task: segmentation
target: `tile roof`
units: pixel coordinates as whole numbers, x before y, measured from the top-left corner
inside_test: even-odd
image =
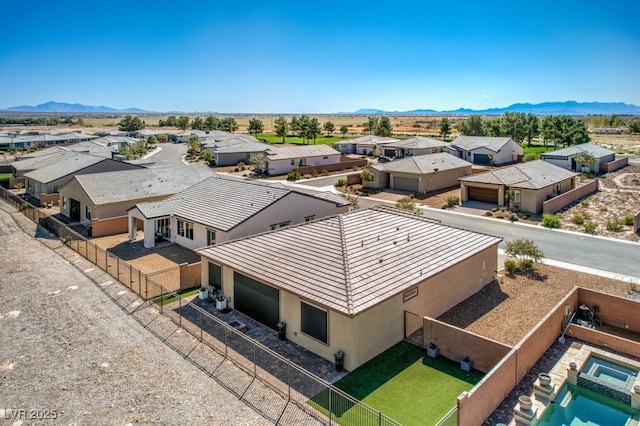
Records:
[[[326,192],[321,192],[313,194],[313,197],[321,199],[335,203],[338,206],[347,206],[352,204],[339,194],[333,193],[334,192],[324,191]],[[295,193],[295,188],[294,191]]]
[[[512,138],[506,137],[497,137],[475,136],[460,136],[451,142],[451,147],[459,147],[467,151],[471,151],[480,148],[485,148],[495,152],[497,152]]]
[[[271,145],[260,142],[254,138],[254,140],[249,139],[240,135],[235,136],[222,139],[205,139],[203,146],[214,153],[243,153],[264,152],[271,148]]]
[[[449,146],[449,143],[430,138],[420,136],[416,136],[397,142],[392,143],[385,145],[391,148],[417,149],[430,148],[436,148]]]
[[[394,138],[388,137],[384,137],[372,135],[366,135],[353,139],[335,142],[335,144],[354,144],[373,145],[386,144],[400,141]]]
[[[466,182],[470,182],[496,184],[504,185],[515,188],[532,189],[540,189],[578,175],[577,174],[542,160],[536,160],[529,162],[521,163],[486,172],[474,175],[459,178],[459,181]]]
[[[472,164],[453,155],[446,153],[431,154],[409,157],[386,163],[373,164],[372,168],[389,173],[396,172],[401,172],[421,174],[432,173],[436,171],[453,169],[472,166]]]
[[[148,168],[79,175],[73,177],[96,206],[130,200],[139,200],[151,197],[166,196],[175,194],[200,181],[217,176],[210,168],[203,164],[196,164],[173,167]]]
[[[227,265],[260,281],[295,294],[352,317],[406,290],[469,257],[500,242],[501,238],[466,230],[450,227],[396,208],[378,206],[369,209],[359,210],[224,243],[197,250],[198,253],[216,262]],[[299,244],[304,240],[304,250]]]
[[[71,175],[85,168],[99,163],[103,161],[115,161],[102,157],[83,153],[69,152],[62,155],[56,162],[26,173],[24,177],[43,183],[48,183],[66,176]],[[45,158],[49,159],[51,156]]]
[[[582,152],[587,152],[593,155],[597,158],[601,158],[614,154],[614,152],[598,145],[593,144],[589,143],[584,143],[586,144],[581,144],[569,146],[569,147],[553,151],[546,152],[541,154],[541,158],[550,157],[571,157],[576,155]]]
[[[305,157],[310,157],[334,155],[340,155],[340,152],[327,145],[319,144],[321,145],[306,145],[282,147],[278,146],[271,146],[266,153],[266,157],[270,160],[277,160],[298,158]]]

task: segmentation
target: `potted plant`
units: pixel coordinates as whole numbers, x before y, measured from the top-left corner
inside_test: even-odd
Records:
[[[221,310],[219,311],[226,309],[227,307],[227,300],[222,292],[218,292],[215,298],[216,305],[216,309]]]
[[[472,368],[473,361],[467,356],[466,356],[460,360],[460,365],[462,370],[469,372]]]
[[[206,300],[208,297],[208,290],[203,286],[201,286],[199,293],[199,298],[202,300]]]

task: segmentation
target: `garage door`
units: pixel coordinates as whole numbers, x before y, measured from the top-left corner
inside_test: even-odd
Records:
[[[419,186],[418,179],[413,179],[401,177],[394,177],[393,182],[393,189],[409,191],[414,192],[419,192]]]
[[[491,160],[488,154],[474,154],[474,162],[475,164],[484,165],[489,165],[491,164]]]
[[[468,200],[485,202],[494,204],[498,204],[498,189],[485,188],[475,187],[468,187]]]
[[[252,279],[238,272],[234,272],[234,308],[270,328],[275,329],[279,319],[279,290]]]

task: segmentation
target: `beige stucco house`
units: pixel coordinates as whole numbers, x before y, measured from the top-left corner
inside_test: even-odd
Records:
[[[366,135],[360,137],[348,140],[337,142],[334,143],[334,148],[338,151],[343,154],[377,155],[382,155],[383,151],[382,150],[384,145],[391,143],[396,143],[400,141],[394,138],[371,135]]]
[[[479,201],[504,206],[509,202],[512,207],[520,211],[535,213],[542,212],[542,202],[575,188],[577,174],[542,160],[537,160],[529,162],[521,163],[459,179],[461,187],[461,201]]]
[[[216,175],[209,167],[201,164],[188,165],[190,166],[151,168],[138,168],[131,170],[76,175],[60,188],[60,212],[74,221],[89,224],[93,222],[93,236],[97,236],[128,232],[128,210],[141,202],[158,201],[166,198],[198,182]],[[97,225],[97,221],[101,222],[101,226]],[[110,220],[108,224],[104,221]]]
[[[416,136],[407,139],[382,145],[382,154],[389,157],[395,157],[400,158],[438,153],[443,151],[449,144],[449,143],[426,137],[420,136]]]
[[[550,163],[568,170],[580,172],[599,172],[601,169],[601,165],[615,161],[616,156],[615,152],[594,144],[588,143],[571,146],[561,149],[540,154],[541,159]],[[583,152],[590,153],[595,159],[595,163],[588,165],[577,164],[576,160],[576,156]]]
[[[267,326],[275,329],[278,322],[286,322],[286,338],[331,361],[338,350],[345,353],[344,365],[347,370],[352,370],[404,339],[404,311],[436,317],[478,291],[495,278],[500,238],[447,226],[399,209],[379,206],[369,209],[359,210],[197,250],[202,257],[202,283],[222,290],[230,300],[230,306]]]
[[[447,152],[466,160],[474,164],[483,165],[501,165],[520,161],[523,155],[523,149],[519,144],[509,137],[462,136],[459,136],[446,147]]]
[[[135,239],[138,223],[143,222],[144,244],[146,248],[154,247],[158,239],[175,243],[191,250],[288,226],[348,211],[351,204],[337,194],[327,193],[308,195],[291,190],[278,183],[271,184],[220,177],[213,177],[198,183],[162,201],[141,203],[129,210],[129,238]]]
[[[390,162],[375,164],[369,167],[373,176],[373,180],[364,183],[366,187],[375,188],[387,188],[408,191],[415,193],[425,193],[445,188],[459,186],[458,178],[472,174],[472,167],[471,163],[446,153],[433,154],[414,156]]]
[[[224,132],[217,131],[211,133],[201,141],[202,149],[210,151],[212,155],[212,161],[217,166],[234,166],[241,162],[249,164],[252,155],[260,153],[264,153],[271,148],[271,145],[258,141],[254,136]]]

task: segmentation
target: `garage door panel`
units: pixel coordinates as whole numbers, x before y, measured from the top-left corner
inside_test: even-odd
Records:
[[[468,187],[468,200],[475,201],[485,202],[487,203],[498,204],[498,189],[487,188],[479,187]]]
[[[401,177],[394,177],[393,182],[393,189],[402,190],[413,192],[419,192],[419,186],[418,179],[414,179]]]
[[[275,329],[276,325],[279,321],[279,290],[252,279],[237,272],[234,272],[234,308],[239,311],[268,327]]]
[[[474,163],[477,164],[485,165],[489,165],[491,164],[491,160],[488,154],[474,154],[473,159],[474,157]]]

